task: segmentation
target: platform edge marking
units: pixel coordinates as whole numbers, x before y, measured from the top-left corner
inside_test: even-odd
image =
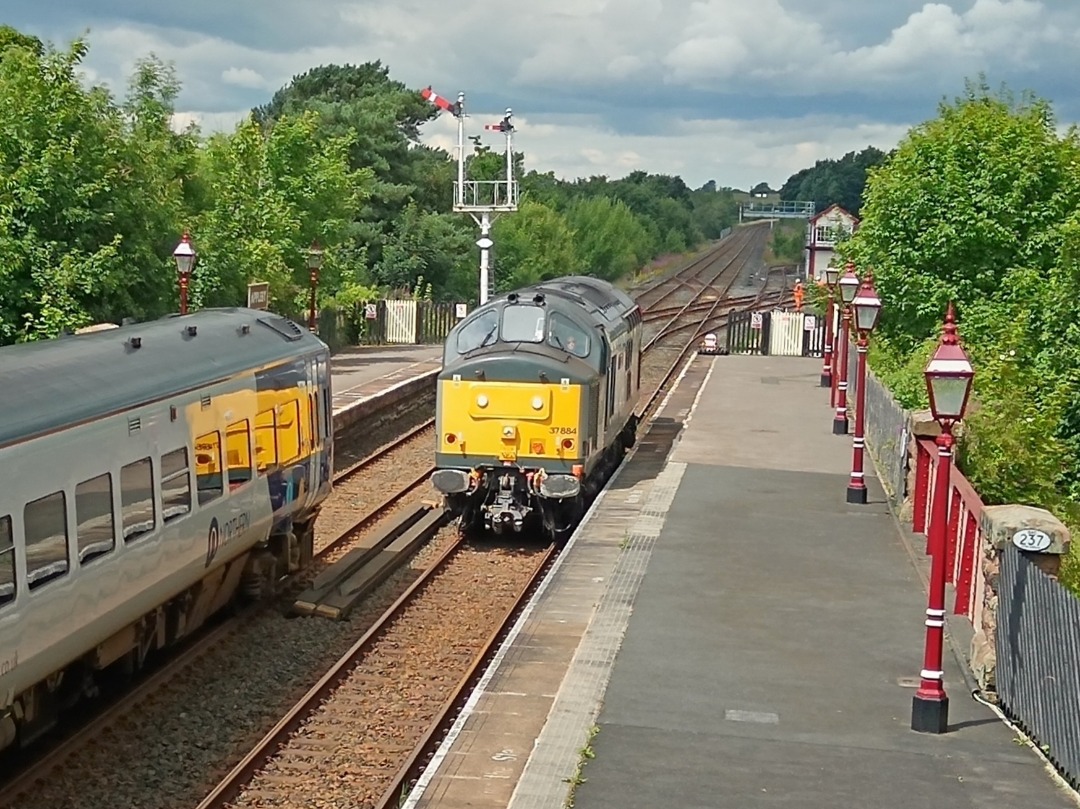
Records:
[[[580,750],[587,744],[590,731],[598,716],[615,660],[628,626],[633,600],[644,577],[653,547],[663,528],[664,519],[658,519],[646,525],[639,521],[619,556],[612,575],[571,662],[544,726],[534,745],[533,751],[511,796],[507,809],[545,809],[554,805],[564,805],[580,758]],[[657,476],[644,508],[655,513],[664,513],[672,504],[687,464],[669,462]]]

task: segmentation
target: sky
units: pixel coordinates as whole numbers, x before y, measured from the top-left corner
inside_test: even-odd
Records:
[[[175,64],[183,88],[177,104],[178,124],[196,119],[204,131],[228,130],[297,74],[321,64],[383,60],[393,78],[417,89],[429,86],[448,99],[466,92],[467,132],[501,150],[502,136],[481,129],[499,121],[506,107],[514,109],[515,149],[525,152],[527,168],[569,179],[599,175],[618,178],[634,170],[680,175],[692,188],[714,179],[718,185],[746,189],[764,180],[777,189],[798,170],[870,145],[890,150],[912,126],[935,117],[938,104],[963,92],[965,79],[984,73],[992,88],[1003,83],[1017,93],[1027,89],[1052,102],[1060,125],[1080,121],[1080,85],[1075,81],[1080,37],[1080,3],[1075,0],[814,0],[545,0],[532,4],[489,0],[300,0],[188,0],[172,3],[132,0],[5,0],[0,21],[60,46],[89,31],[85,77],[123,94],[136,59],[151,53]],[[445,113],[424,127],[423,140],[450,149],[456,141],[456,121]]]

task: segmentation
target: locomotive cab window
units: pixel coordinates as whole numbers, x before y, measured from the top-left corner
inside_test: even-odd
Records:
[[[550,319],[549,344],[580,358],[588,358],[591,348],[590,336],[575,323],[568,318],[557,313],[553,313]]]
[[[187,449],[183,447],[161,456],[161,464],[163,521],[167,523],[191,512],[191,497]]]
[[[482,347],[493,344],[497,341],[497,333],[499,322],[498,312],[494,310],[487,310],[473,316],[471,320],[463,325],[457,336],[456,346],[458,354],[465,354]]]
[[[34,590],[48,582],[67,574],[69,567],[69,558],[67,540],[67,524],[65,494],[61,491],[28,503],[24,508],[24,527],[26,554],[27,578],[30,591]]]
[[[75,490],[76,504],[76,529],[77,551],[80,564],[84,565],[112,551],[115,546],[114,524],[112,498],[112,475],[107,473],[79,483]]]
[[[502,320],[501,339],[505,342],[520,342],[539,343],[543,341],[545,332],[545,310],[539,306],[531,305],[508,305],[503,309]]]
[[[6,515],[0,518],[0,606],[11,602],[15,599],[16,591],[15,566],[15,551],[11,517]]]
[[[153,531],[155,520],[153,474],[150,458],[145,458],[122,467],[121,476],[122,531],[125,541],[131,542]]]

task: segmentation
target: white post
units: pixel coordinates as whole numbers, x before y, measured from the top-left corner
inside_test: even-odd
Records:
[[[488,300],[489,294],[489,250],[493,243],[489,236],[491,228],[490,211],[484,210],[481,214],[480,226],[481,236],[477,243],[480,248],[480,280],[479,299],[480,305],[484,305]]]
[[[459,91],[458,98],[459,111],[458,118],[458,182],[457,199],[456,204],[460,206],[464,205],[465,193],[464,185],[465,171],[465,162],[464,143],[465,139],[464,126],[465,116],[464,107],[465,93]]]
[[[514,205],[516,201],[513,191],[514,187],[513,166],[512,131],[512,127],[508,126],[505,134],[506,144],[507,202],[507,205]],[[512,115],[512,109],[506,108],[506,121],[509,126]]]

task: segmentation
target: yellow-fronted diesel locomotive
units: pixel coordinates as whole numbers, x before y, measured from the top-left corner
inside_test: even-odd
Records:
[[[520,532],[534,525],[557,542],[565,538],[636,438],[643,319],[635,301],[613,285],[592,277],[575,276],[556,279],[500,296],[479,307],[453,329],[446,342],[443,368],[438,379],[436,469],[431,480],[468,531]]]

